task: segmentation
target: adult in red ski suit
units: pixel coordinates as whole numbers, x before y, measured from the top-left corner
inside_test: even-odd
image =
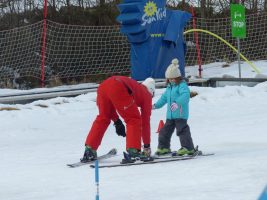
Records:
[[[123,118],[126,125],[126,150],[131,149],[141,150],[141,140],[143,140],[144,146],[150,146],[150,119],[152,107],[152,97],[154,96],[155,88],[155,82],[152,78],[148,78],[141,84],[130,78],[122,76],[114,76],[107,79],[99,85],[97,92],[97,98],[96,102],[99,110],[99,114],[94,121],[86,139],[85,145],[95,152],[96,156],[96,151],[100,145],[106,130],[112,120],[116,127],[116,122],[120,127],[120,131],[116,131],[118,135],[125,136],[125,129],[119,118],[119,114]],[[141,110],[139,112],[138,106]]]

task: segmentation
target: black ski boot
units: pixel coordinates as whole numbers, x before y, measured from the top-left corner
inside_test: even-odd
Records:
[[[79,160],[84,163],[96,160],[97,158],[97,152],[90,147],[88,146],[85,147],[85,151],[83,156],[84,157]]]
[[[141,153],[141,151],[133,148],[130,148],[126,151],[129,153],[123,152],[124,156],[124,159],[122,159],[121,164],[133,163],[137,161],[141,161],[145,162],[152,161],[153,159],[153,158],[149,156],[149,157],[144,154]]]

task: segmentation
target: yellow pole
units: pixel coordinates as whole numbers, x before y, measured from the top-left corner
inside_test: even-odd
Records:
[[[226,44],[231,48],[237,53],[238,53],[238,50],[228,42],[219,36],[209,31],[201,29],[191,29],[184,32],[184,34],[186,34],[192,32],[203,32],[213,36],[218,39],[225,43]],[[241,58],[244,60],[254,69],[257,74],[261,73],[260,72],[255,65],[248,60],[244,55],[240,53]]]

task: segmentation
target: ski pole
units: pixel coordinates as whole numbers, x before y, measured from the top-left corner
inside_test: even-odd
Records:
[[[95,177],[96,191],[96,200],[99,200],[99,171],[98,160],[95,160]]]

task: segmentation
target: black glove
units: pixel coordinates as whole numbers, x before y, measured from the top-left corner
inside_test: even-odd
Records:
[[[124,125],[120,119],[118,119],[115,123],[114,121],[114,125],[116,130],[117,135],[120,136],[125,137],[126,136],[125,127]]]

